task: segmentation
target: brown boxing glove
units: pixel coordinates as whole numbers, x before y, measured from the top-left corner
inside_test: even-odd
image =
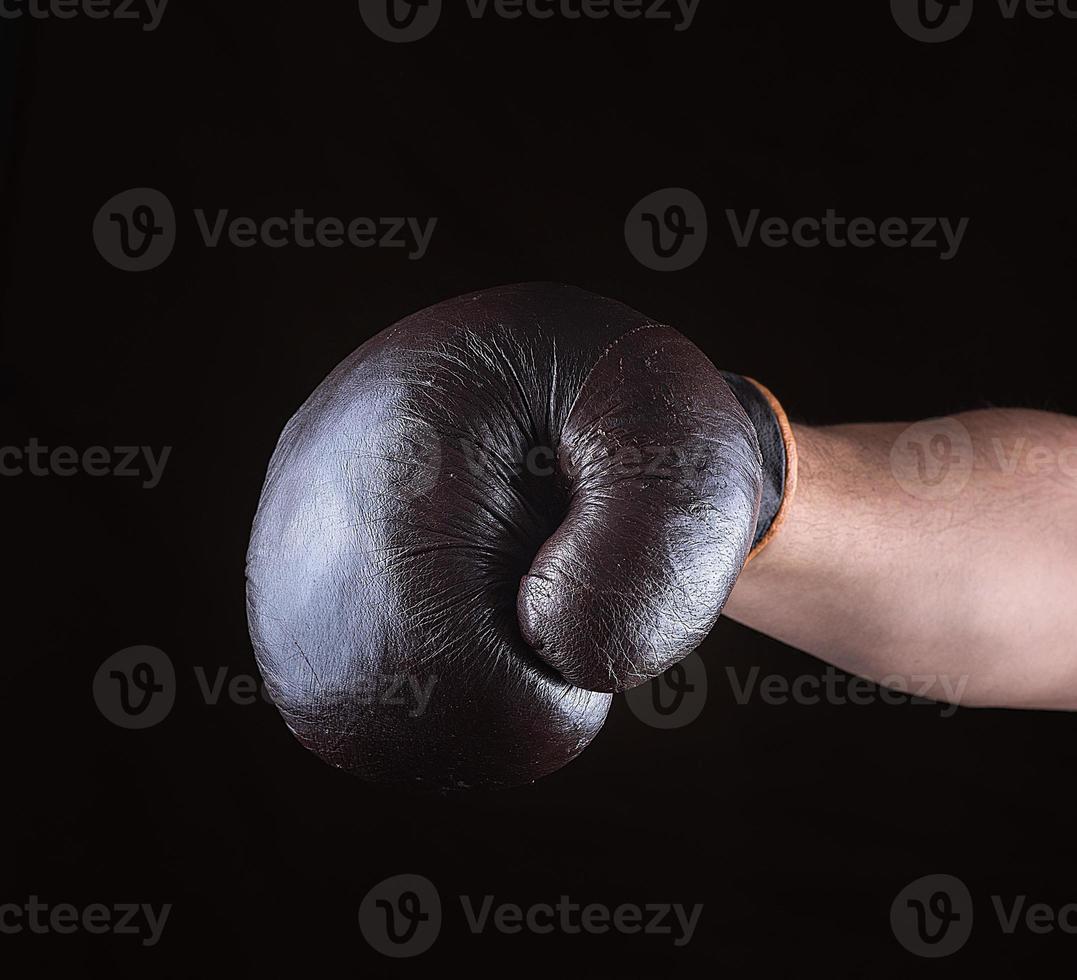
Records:
[[[750,552],[757,554],[780,524],[795,483],[795,449],[784,413],[765,389],[735,375],[722,375],[685,336],[614,301],[567,286],[526,283],[463,296],[410,316],[367,342],[333,371],[286,426],[270,464],[248,549],[247,586],[250,633],[268,692],[299,741],[328,762],[365,778],[438,788],[508,785],[535,780],[576,757],[600,730],[614,692],[645,683],[687,655],[711,630]]]

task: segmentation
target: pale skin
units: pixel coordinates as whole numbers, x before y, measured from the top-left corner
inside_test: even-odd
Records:
[[[985,410],[917,424],[865,424],[818,427],[793,426],[799,450],[799,485],[786,519],[771,543],[746,566],[725,608],[726,616],[845,670],[892,687],[967,706],[1077,710],[1077,418],[1026,410]]]

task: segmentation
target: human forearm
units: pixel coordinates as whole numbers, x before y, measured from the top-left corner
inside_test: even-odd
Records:
[[[726,615],[849,671],[883,682],[891,678],[936,677],[930,694],[943,700],[1004,706],[1077,708],[1077,420],[1038,412],[986,410],[909,428],[901,423],[798,429],[800,483],[786,522],[771,544],[746,568],[726,606]]]

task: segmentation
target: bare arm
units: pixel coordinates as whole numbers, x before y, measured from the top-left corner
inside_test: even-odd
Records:
[[[988,410],[916,424],[869,424],[795,429],[800,452],[799,485],[786,522],[769,546],[746,567],[726,606],[725,615],[851,672],[887,684],[887,677],[937,676],[930,694],[940,700],[976,705],[1077,710],[1077,419],[1040,412]]]

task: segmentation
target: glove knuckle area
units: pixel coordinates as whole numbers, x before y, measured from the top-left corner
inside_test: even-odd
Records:
[[[760,489],[759,452],[751,424],[716,370],[698,349],[670,327],[654,327],[630,333],[597,363],[576,402],[562,437],[561,461],[572,482],[571,503],[564,521],[539,551],[519,590],[518,609],[522,634],[542,657],[571,683],[596,691],[622,691],[651,679],[688,654],[711,630],[745,560],[754,529]]]

